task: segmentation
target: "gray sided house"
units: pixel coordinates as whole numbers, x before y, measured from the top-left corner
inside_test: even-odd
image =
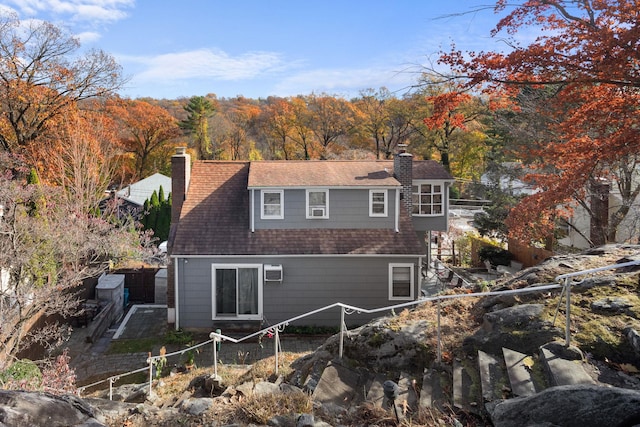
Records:
[[[420,295],[420,267],[428,255],[425,243],[426,233],[432,230],[446,230],[448,223],[448,190],[452,177],[436,161],[414,161],[411,155],[402,152],[392,161],[195,161],[192,167],[189,156],[180,149],[172,159],[172,187],[173,199],[172,228],[169,244],[170,263],[168,275],[168,320],[178,328],[210,330],[267,326],[337,302],[367,308],[376,308],[416,300]],[[299,321],[298,325],[339,326],[339,312],[336,308]],[[360,315],[346,318],[349,325],[363,324],[371,318]]]

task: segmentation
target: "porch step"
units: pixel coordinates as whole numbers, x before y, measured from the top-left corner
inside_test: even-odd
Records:
[[[533,359],[529,356],[513,350],[505,348],[502,348],[502,350],[510,383],[512,394],[515,396],[530,396],[536,393],[536,388],[532,376],[532,366]]]
[[[480,379],[477,368],[471,359],[455,359],[453,363],[453,402],[454,406],[465,411],[473,413],[479,413],[482,400]]]
[[[494,356],[479,350],[478,353],[478,365],[481,382],[482,396],[485,402],[492,402],[506,399],[510,393],[510,386],[504,363],[500,361]]]
[[[571,360],[570,351],[558,343],[550,343],[540,347],[540,354],[548,376],[551,385],[555,386],[585,384],[595,384],[595,382],[587,373],[583,367],[583,363],[581,359]]]
[[[441,410],[441,411],[446,407],[450,406],[451,402],[452,381],[451,376],[451,372],[443,369],[433,368],[429,368],[423,377],[422,388],[420,393],[419,406],[421,408],[431,408]]]

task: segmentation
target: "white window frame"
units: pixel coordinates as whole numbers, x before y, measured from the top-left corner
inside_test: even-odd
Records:
[[[369,217],[388,217],[388,190],[384,189],[369,189]],[[383,205],[383,213],[378,213],[374,212],[374,205],[378,205],[381,203],[374,203],[374,194],[383,194],[384,198]]]
[[[262,320],[263,314],[263,287],[264,283],[263,278],[263,264],[212,264],[211,270],[212,278],[211,298],[212,300],[212,320]],[[236,309],[236,315],[222,316],[216,316],[216,269],[258,269],[258,314],[239,314]]]
[[[414,300],[415,284],[415,265],[412,263],[389,263],[389,300],[404,301]],[[407,268],[407,266],[410,270],[410,296],[395,296],[393,290],[393,284],[394,268]]]
[[[436,217],[445,215],[445,210],[446,196],[445,192],[446,188],[445,183],[440,181],[428,181],[423,180],[419,181],[413,181],[412,186],[412,216],[423,217]],[[424,185],[431,185],[431,193],[423,193],[422,190]],[[431,213],[421,213],[422,207],[429,205]],[[429,203],[422,203],[422,195],[429,196],[431,200]],[[433,213],[435,205],[440,207],[440,213]],[[434,203],[434,198],[439,196],[440,200],[440,203]],[[441,191],[437,192],[434,191],[434,186],[439,186]],[[419,189],[419,192],[415,194],[414,189],[417,185]]]
[[[260,211],[260,218],[264,220],[265,219],[284,219],[284,190],[268,190],[264,189],[259,193],[261,194]],[[265,194],[269,193],[274,193],[280,195],[280,215],[269,215],[265,213]]]
[[[306,204],[305,209],[306,215],[306,219],[329,219],[329,189],[306,189]],[[316,205],[318,206],[311,206],[309,201],[310,193],[325,193],[325,206]],[[320,216],[313,216],[311,213],[311,209],[324,209],[324,215]]]

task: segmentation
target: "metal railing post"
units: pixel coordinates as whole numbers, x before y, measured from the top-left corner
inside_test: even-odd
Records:
[[[112,377],[110,378],[109,379],[109,400],[112,401],[113,392],[113,388],[114,378]]]
[[[152,391],[153,371],[153,364],[154,366],[153,360],[150,355],[148,360],[149,362],[149,396],[151,395]]]
[[[212,344],[213,346],[213,358],[214,374],[214,378],[216,378],[218,377],[217,372],[217,358],[218,360],[217,353],[217,340],[221,339],[219,337],[215,337]]]
[[[441,334],[441,324],[440,320],[441,314],[441,300],[439,297],[437,300],[437,362],[440,364],[442,361]]]
[[[571,336],[570,338],[571,331],[570,333],[570,315],[571,293],[571,287],[570,283],[571,279],[570,277],[565,278],[566,298],[566,321],[565,342],[565,346],[568,348],[570,345]]]
[[[279,351],[278,347],[279,343],[279,328],[275,327],[274,341],[275,355],[275,373],[277,376],[279,371],[278,366],[278,355]]]
[[[344,333],[345,325],[344,321],[345,313],[345,308],[341,307],[340,328],[339,352],[339,357],[341,360],[343,355],[344,341]]]

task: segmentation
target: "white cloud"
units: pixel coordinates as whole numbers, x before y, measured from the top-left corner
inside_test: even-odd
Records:
[[[124,62],[133,62],[147,67],[135,75],[135,80],[151,81],[166,81],[196,78],[208,78],[231,81],[251,79],[266,73],[273,73],[281,69],[284,65],[280,55],[272,52],[251,52],[235,57],[219,50],[201,49],[193,51],[163,54],[153,57],[133,57],[119,56],[118,60]]]
[[[381,87],[385,87],[392,91],[397,90],[401,91],[416,82],[414,73],[392,70],[388,68],[361,68],[359,69],[320,69],[298,73],[284,79],[276,85],[276,92],[283,94],[307,93],[316,92],[325,92],[331,94],[345,94],[345,96],[357,96],[359,91],[368,88],[377,89]]]
[[[5,0],[4,4],[15,6],[15,9],[24,15],[31,16],[43,13],[55,15],[59,17],[79,22],[101,23],[112,22],[125,18],[127,14],[125,10],[134,6],[136,0]]]
[[[75,35],[79,40],[82,45],[94,42],[100,39],[101,38],[101,34],[96,32],[86,31],[88,32],[82,32]]]

